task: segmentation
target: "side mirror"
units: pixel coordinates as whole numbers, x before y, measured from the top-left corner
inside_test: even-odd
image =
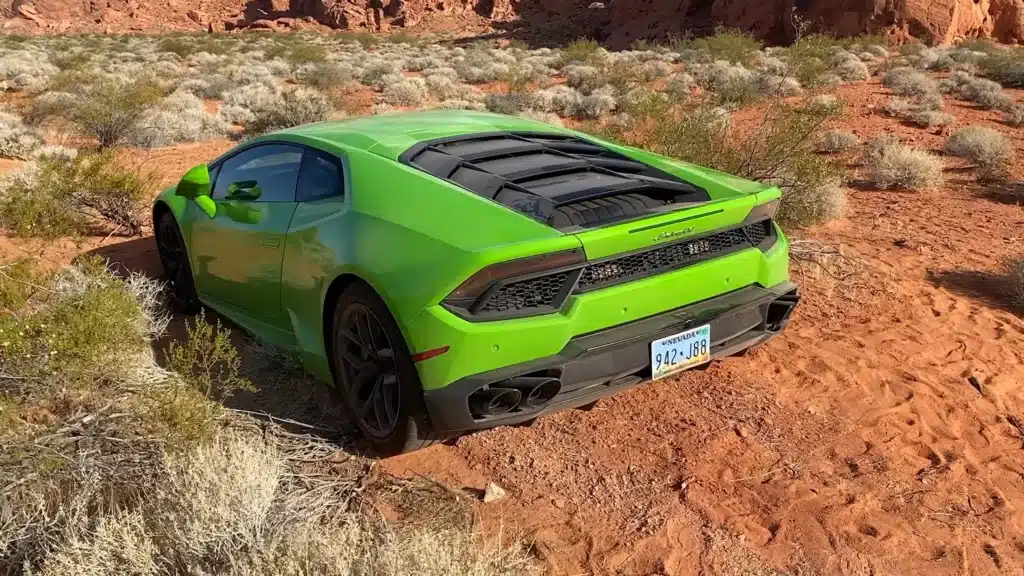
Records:
[[[253,201],[259,199],[262,194],[262,190],[255,179],[230,183],[227,189],[226,199],[231,200]]]
[[[212,219],[216,212],[216,205],[210,197],[211,191],[211,182],[208,167],[203,163],[189,170],[179,182],[176,188],[175,194],[193,201]]]

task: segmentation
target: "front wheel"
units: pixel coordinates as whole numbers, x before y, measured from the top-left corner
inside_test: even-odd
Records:
[[[373,447],[374,452],[386,456],[418,450],[437,442],[427,419],[419,377],[401,332],[383,301],[365,284],[353,284],[342,293],[335,305],[333,323],[332,357],[336,381],[344,409],[353,423]]]
[[[173,214],[165,210],[159,217],[156,224],[155,234],[158,250],[164,273],[164,280],[169,284],[172,304],[186,314],[198,313],[200,309],[200,302],[197,294],[185,244]]]

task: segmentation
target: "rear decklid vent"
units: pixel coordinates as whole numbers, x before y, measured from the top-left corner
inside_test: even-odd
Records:
[[[711,199],[705,190],[668,173],[573,136],[541,133],[499,132],[446,138],[420,143],[403,153],[400,161],[534,218],[562,231],[590,228],[647,214],[706,202]]]

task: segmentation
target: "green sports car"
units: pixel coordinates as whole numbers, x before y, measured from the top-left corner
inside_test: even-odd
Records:
[[[527,422],[555,410],[591,406],[597,399],[643,382],[708,364],[713,358],[739,354],[781,332],[798,302],[797,288],[788,279],[788,242],[773,220],[781,195],[778,189],[532,120],[478,112],[436,111],[366,117],[300,126],[248,140],[215,160],[190,170],[177,186],[160,194],[152,212],[160,256],[176,302],[188,312],[205,304],[267,342],[292,351],[312,374],[333,387],[354,424],[380,454],[400,453],[473,430]]]

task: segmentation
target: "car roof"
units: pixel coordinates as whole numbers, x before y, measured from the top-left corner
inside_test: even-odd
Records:
[[[462,110],[434,110],[417,112],[401,112],[309,124],[287,129],[276,133],[307,137],[366,150],[397,160],[402,153],[421,142],[453,136],[505,131],[567,133],[562,130],[546,123],[518,117],[482,112]]]

